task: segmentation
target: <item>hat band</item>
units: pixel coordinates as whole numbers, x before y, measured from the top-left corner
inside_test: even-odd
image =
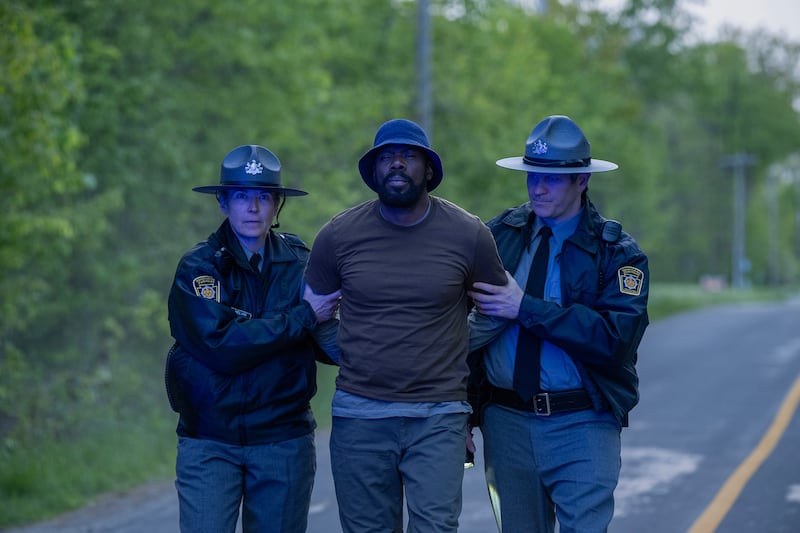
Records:
[[[560,167],[588,167],[591,163],[591,157],[581,159],[563,160],[555,160],[535,158],[523,156],[523,162],[527,164],[535,166],[559,168]]]
[[[281,184],[269,183],[265,182],[247,181],[226,181],[219,184],[220,187],[229,187],[234,188],[238,187],[243,188],[282,188]]]

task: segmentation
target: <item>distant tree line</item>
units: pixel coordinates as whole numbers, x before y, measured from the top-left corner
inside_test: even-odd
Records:
[[[417,118],[416,2],[399,0],[183,0],[179,3],[151,0],[6,0],[0,4],[0,251],[0,457],[22,444],[85,424],[76,406],[110,405],[124,412],[147,391],[151,404],[165,404],[159,376],[169,339],[165,300],[177,260],[186,249],[212,232],[222,218],[212,197],[191,192],[191,186],[217,183],[220,159],[235,145],[253,143],[270,147],[282,160],[284,183],[310,191],[309,197],[289,200],[281,216],[281,230],[295,232],[311,244],[318,229],[333,213],[372,196],[358,177],[355,161],[370,146],[377,125],[392,117]],[[596,10],[593,2],[549,2],[544,14],[511,0],[432,0],[432,141],[444,160],[445,178],[437,193],[487,219],[502,209],[527,200],[520,175],[495,167],[495,159],[521,154],[532,126],[547,114],[568,114],[584,128],[596,156],[620,163],[620,171],[592,179],[589,194],[607,216],[620,220],[650,255],[653,282],[695,282],[705,274],[731,277],[732,178],[720,161],[728,154],[751,153],[757,162],[747,169],[747,250],[752,284],[796,284],[800,278],[800,176],[778,181],[776,217],[769,217],[769,170],[797,151],[800,138],[798,60],[800,45],[770,34],[732,31],[712,42],[698,42],[690,15],[677,0],[633,0],[615,17]]]

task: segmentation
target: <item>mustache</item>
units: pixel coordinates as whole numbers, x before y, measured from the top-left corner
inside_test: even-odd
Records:
[[[399,171],[395,171],[388,174],[384,177],[383,182],[385,183],[390,179],[399,177],[409,182],[411,182],[411,180],[410,176],[409,176],[403,172]]]

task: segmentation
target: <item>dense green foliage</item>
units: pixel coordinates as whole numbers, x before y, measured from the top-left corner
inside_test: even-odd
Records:
[[[25,503],[46,490],[84,495],[138,481],[118,472],[111,450],[148,448],[149,454],[128,458],[133,469],[165,473],[174,453],[173,415],[166,406],[161,373],[169,338],[165,300],[177,260],[186,249],[215,229],[221,218],[212,197],[191,193],[192,186],[216,183],[220,159],[237,144],[262,143],[282,158],[284,183],[311,191],[307,198],[290,199],[281,216],[282,227],[312,242],[318,227],[333,214],[372,195],[356,174],[356,160],[370,145],[377,125],[394,116],[417,118],[416,3],[408,0],[184,0],[179,5],[151,0],[6,0],[0,4],[0,260],[4,275],[0,281],[0,497],[0,524],[36,516]],[[731,276],[732,186],[729,171],[719,164],[724,155],[746,152],[757,158],[747,178],[747,255],[752,265],[748,280],[757,285],[798,283],[800,276],[800,171],[793,154],[800,138],[798,60],[800,45],[766,34],[731,33],[711,43],[693,40],[692,22],[679,1],[629,0],[626,9],[613,17],[593,9],[593,2],[551,3],[544,15],[524,8],[533,2],[502,0],[432,0],[432,141],[444,160],[445,180],[437,192],[485,218],[527,199],[520,175],[494,166],[497,158],[521,154],[530,128],[546,114],[569,114],[586,130],[595,156],[620,163],[620,171],[592,179],[590,195],[606,216],[620,220],[650,255],[653,281],[694,283],[703,275]],[[66,463],[110,472],[100,483],[75,481],[67,491],[53,485],[52,471]],[[68,499],[43,505],[54,510],[76,504]],[[75,442],[94,442],[89,456]],[[775,205],[769,203],[770,183],[777,187]]]

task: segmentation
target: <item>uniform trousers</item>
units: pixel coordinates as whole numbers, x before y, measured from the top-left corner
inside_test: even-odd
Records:
[[[305,533],[316,466],[314,435],[310,434],[280,442],[260,445],[237,446],[210,440],[180,437],[176,465],[176,486],[179,498],[180,528],[182,532],[201,533],[234,533],[241,505],[243,533]]]
[[[611,413],[599,413],[591,409],[543,416],[490,403],[484,409],[481,429],[484,445],[484,457],[487,485],[498,529],[502,533],[553,533],[557,517],[560,533],[597,533],[606,531],[613,516],[614,506],[613,494],[618,481],[621,465],[621,427]]]

